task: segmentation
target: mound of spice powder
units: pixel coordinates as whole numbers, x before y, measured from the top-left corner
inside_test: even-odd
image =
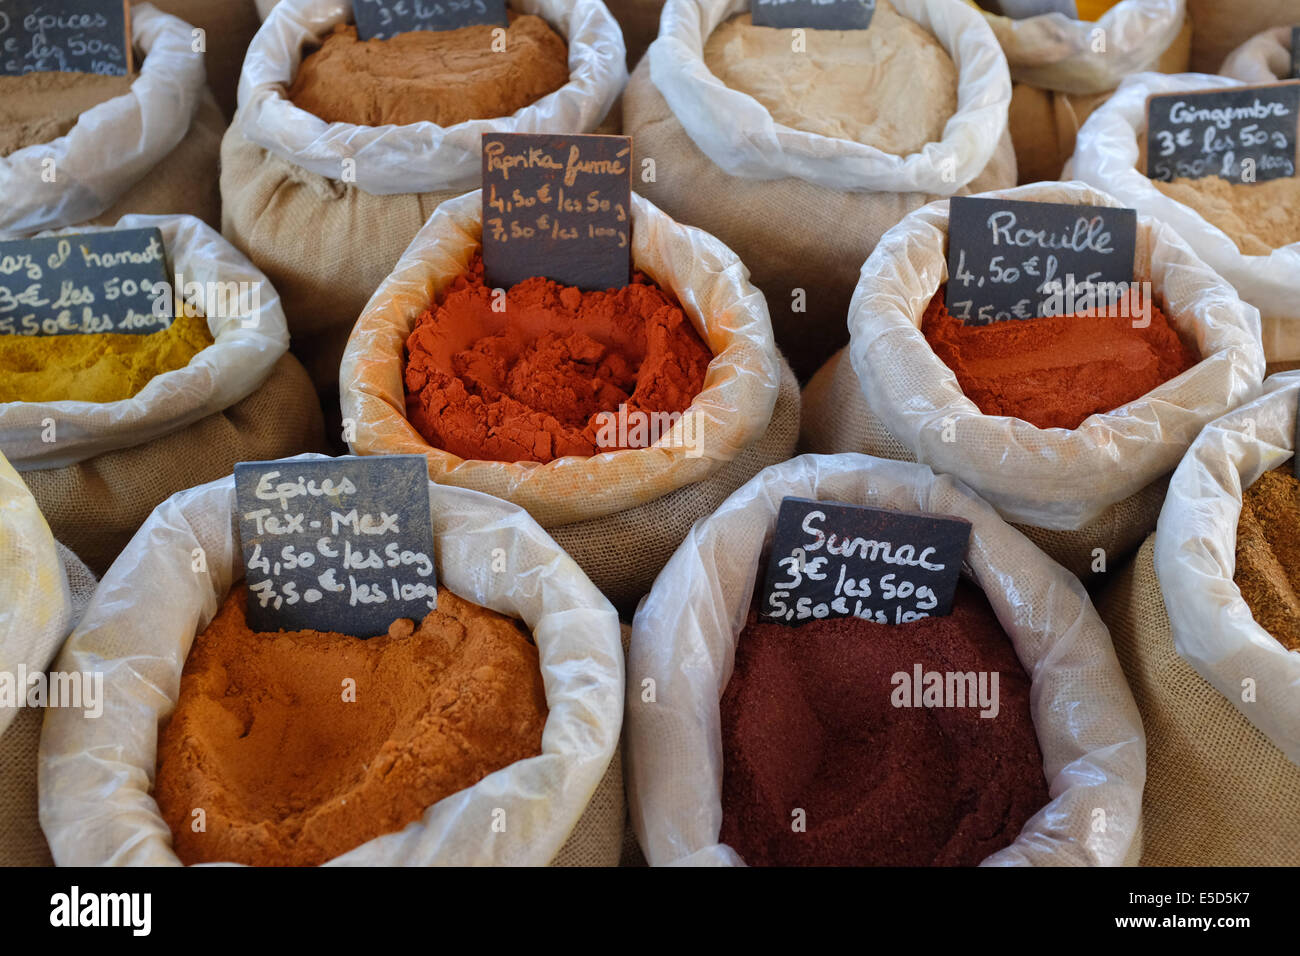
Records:
[[[41,336],[10,334],[0,335],[0,402],[44,402],[72,400],[102,403],[124,400],[135,396],[158,375],[185,367],[197,354],[214,343],[204,317],[179,314],[168,327],[148,334],[100,333]]]
[[[1238,525],[1234,579],[1256,622],[1290,651],[1300,651],[1300,480],[1280,469],[1263,473],[1243,494],[1243,506]]]
[[[749,865],[974,865],[1013,842],[1026,821],[1050,801],[1029,709],[1030,683],[983,593],[962,581],[950,615],[893,627],[850,618],[815,620],[793,629],[751,615],[738,640],[734,671],[720,703],[724,757],[721,841],[734,848]],[[895,707],[896,673],[913,677],[918,664],[923,672],[998,673],[996,716],[980,717],[981,707]],[[803,832],[796,827],[798,810],[803,810]]]
[[[105,76],[83,73],[36,72],[18,76],[0,76],[0,158],[31,145],[47,143],[67,134],[78,122],[82,114],[102,103],[129,93],[134,78],[130,76]]]
[[[1215,175],[1196,179],[1178,178],[1170,182],[1150,181],[1154,187],[1171,198],[1193,209],[1231,238],[1244,255],[1268,256],[1275,249],[1300,241],[1300,187],[1292,176],[1255,183],[1236,183]]]
[[[175,852],[185,864],[225,861],[254,865],[316,865],[421,818],[427,808],[513,762],[539,754],[547,707],[536,647],[517,622],[439,589],[436,609],[420,623],[397,620],[386,635],[364,640],[335,633],[308,631],[261,634],[250,631],[245,620],[246,587],[233,588],[210,626],[196,638],[183,670],[178,705],[160,735],[154,797],[173,834]],[[203,809],[205,829],[194,832],[196,809]]]
[[[943,138],[944,127],[958,106],[958,70],[946,48],[923,26],[899,12],[886,0],[878,0],[868,30],[806,30],[806,48],[795,49],[789,30],[755,25],[747,12],[722,22],[707,39],[703,53],[706,68],[726,86],[754,97],[778,124],[816,134],[859,142],[894,155],[910,155]]]
[[[684,412],[702,388],[711,353],[675,299],[638,272],[624,289],[586,292],[539,277],[526,280],[506,291],[504,311],[493,310],[493,290],[485,285],[481,257],[474,258],[467,273],[455,279],[436,306],[421,315],[407,341],[406,400],[408,420],[430,444],[464,459],[547,462],[563,456],[588,456],[615,449],[598,444],[598,439],[616,437],[601,413],[625,411],[629,416]],[[629,427],[618,438],[633,436]]]
[[[938,357],[954,372],[963,391],[984,414],[1017,417],[1039,428],[1077,428],[1089,415],[1107,413],[1137,399],[1199,362],[1196,350],[1182,341],[1156,303],[1150,303],[1150,322],[1145,328],[1134,327],[1132,318],[1088,313],[997,322],[980,326],[964,324],[944,307],[945,287],[941,286],[924,313],[921,330]]]
[[[496,26],[477,25],[444,31],[412,31],[384,39],[359,40],[355,26],[338,25],[319,48],[304,59],[288,95],[294,104],[324,120],[370,126],[411,124],[425,120],[445,127],[470,120],[508,116],[564,86],[569,81],[568,52],[565,40],[536,15],[513,16],[506,32],[504,50],[494,48]]]

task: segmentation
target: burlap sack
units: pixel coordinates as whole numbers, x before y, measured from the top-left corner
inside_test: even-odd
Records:
[[[197,354],[185,367],[157,375],[134,397],[112,402],[15,402],[0,404],[0,449],[24,475],[57,535],[100,574],[155,505],[171,493],[228,472],[236,460],[279,456],[322,447],[321,409],[298,363],[284,360],[288,336],[278,298],[262,274],[212,229],[190,216],[131,216],[119,220],[117,228],[158,227],[172,267],[190,283],[244,283],[250,295],[242,302],[203,301],[214,343]],[[80,226],[63,232],[99,231],[101,227]]]
[[[53,861],[39,824],[37,802],[37,756],[43,713],[42,708],[26,707],[19,711],[9,727],[0,734],[0,866],[52,866]]]
[[[0,403],[0,448],[19,470],[60,467],[106,452],[139,444],[195,422],[249,395],[265,378],[278,358],[286,351],[288,337],[279,300],[263,275],[212,229],[193,217],[127,215],[111,226],[80,226],[39,234],[53,236],[125,229],[158,228],[174,282],[179,274],[193,303],[204,315],[214,343],[197,353],[186,366],[157,375],[133,397],[112,402],[64,401]]]
[[[0,758],[0,866],[50,866],[53,862],[38,820],[37,755],[44,711],[37,707],[22,707],[8,724],[0,715]],[[36,669],[44,670],[70,630],[74,627],[92,596],[96,583],[94,576],[68,549],[55,542],[65,587],[70,596],[70,611],[62,628],[49,632],[48,653]],[[25,577],[28,573],[27,566],[13,562],[2,563],[0,588],[12,591],[13,581],[8,577],[18,570]],[[7,656],[12,635],[5,610],[0,612],[0,656]],[[63,602],[39,593],[37,610],[52,612],[63,607]],[[10,614],[20,610],[19,605],[9,605]],[[0,669],[8,669],[5,662]]]
[[[1018,82],[1014,86],[1009,115],[1010,134],[1015,148],[1019,183],[1059,180],[1064,165],[1074,152],[1077,133],[1088,116],[1114,93],[1114,88],[1088,93],[1066,93]],[[1186,20],[1180,32],[1150,68],[1159,72],[1176,73],[1186,71],[1189,61],[1192,30],[1190,20]]]
[[[25,471],[21,474],[57,536],[97,574],[103,574],[155,507],[177,489],[191,487],[232,472],[235,462],[271,459],[326,449],[321,409],[310,381],[300,364],[290,355],[281,355],[260,386],[243,399],[192,424],[143,443],[102,454],[67,466]]]
[[[1249,38],[1270,27],[1300,25],[1300,0],[1249,0],[1245,2],[1227,2],[1223,0],[1188,0],[1188,10],[1194,29],[1191,69],[1201,73],[1213,73],[1218,71],[1228,53],[1236,48]]]
[[[770,465],[789,459],[795,452],[801,414],[800,390],[793,372],[781,356],[777,397],[767,428],[758,439],[708,477],[672,490],[663,496],[610,515],[546,528],[626,618],[630,618],[639,600],[648,591],[658,573],[695,521],[717,509],[732,491]]]
[[[216,146],[225,123],[204,85],[203,56],[191,49],[191,26],[143,2],[132,9],[134,51],[145,59],[129,92],[85,111],[67,134],[47,143],[31,145],[0,158],[0,238],[11,238],[88,221],[112,222],[127,212],[191,214],[216,226],[218,213]],[[53,181],[47,181],[49,168],[54,170]]]
[[[479,191],[443,203],[417,235],[390,276],[379,287],[352,332],[340,373],[343,417],[356,428],[349,447],[357,454],[425,454],[433,480],[483,491],[524,507],[554,536],[621,611],[647,591],[659,569],[693,522],[765,465],[788,458],[797,436],[798,388],[775,350],[764,297],[747,281],[745,267],[733,252],[709,235],[677,223],[634,193],[632,212],[632,256],[634,265],[675,295],[713,354],[703,389],[674,428],[651,447],[605,452],[588,458],[565,457],[546,464],[464,460],[430,445],[405,418],[404,343],[416,320],[438,294],[464,270],[481,243],[481,199]]]
[[[628,68],[634,68],[658,34],[660,18],[666,0],[606,0],[606,5],[617,20],[623,32]]]
[[[478,186],[482,132],[593,132],[606,116],[627,79],[619,26],[599,0],[517,0],[513,8],[545,17],[569,42],[570,81],[564,88],[505,118],[470,121],[445,128],[428,123],[383,127],[327,124],[284,98],[307,46],[350,17],[351,3],[332,0],[287,0],[275,6],[249,48],[241,81],[240,109],[221,144],[222,232],[266,272],[283,299],[295,350],[323,394],[332,395],[338,384],[338,365],[351,327],[373,291],[391,270],[408,243],[441,202]],[[343,181],[345,159],[354,162],[354,181]]]
[[[1186,0],[1120,0],[1095,21],[1075,19],[1057,11],[1018,18],[985,12],[985,16],[1006,55],[1012,80],[1038,88],[1073,94],[1093,94],[1114,89],[1128,74],[1152,69],[1183,28],[1186,18]]]
[[[204,57],[208,85],[214,94],[224,117],[230,117],[235,112],[237,87],[244,54],[261,21],[256,3],[252,0],[157,0],[157,7],[205,31],[206,52]]]
[[[1290,462],[1295,453],[1297,404],[1300,399],[1300,371],[1269,378],[1261,396],[1206,426],[1176,469],[1158,527],[1154,559],[1178,654],[1296,764],[1300,766],[1300,654],[1291,653],[1256,622],[1234,581],[1236,545],[1243,492],[1266,471]],[[1244,700],[1243,687],[1250,682],[1251,700]]]
[[[1192,208],[1160,192],[1145,175],[1144,154],[1147,98],[1152,94],[1225,88],[1241,85],[1241,81],[1227,77],[1187,74],[1142,73],[1127,78],[1114,95],[1093,113],[1079,133],[1075,151],[1063,174],[1105,190],[1124,203],[1173,227],[1199,257],[1234,287],[1243,300],[1258,308],[1262,316],[1262,338],[1265,355],[1270,363],[1300,359],[1300,296],[1295,295],[1295,278],[1300,272],[1300,241],[1277,248],[1267,255],[1244,255],[1234,240]]]
[[[558,867],[619,866],[626,846],[627,816],[625,797],[622,732],[612,758],[595,792],[570,836],[549,865]],[[630,626],[620,621],[620,638],[625,660],[630,641]]]
[[[1291,64],[1291,34],[1292,26],[1288,25],[1268,29],[1252,37],[1228,55],[1218,72],[1222,75],[1250,84],[1271,83],[1290,78]]]
[[[769,468],[732,495],[716,513],[696,525],[666,567],[634,619],[627,686],[638,689],[646,678],[655,680],[656,703],[644,703],[639,692],[626,697],[626,735],[629,809],[636,835],[651,864],[729,865],[743,862],[733,849],[720,843],[722,762],[719,701],[732,672],[736,642],[749,613],[763,549],[769,546],[781,500],[789,496],[960,516],[973,522],[966,572],[984,591],[1032,681],[1031,711],[1053,800],[1027,822],[1014,843],[984,860],[984,865],[1119,865],[1139,838],[1145,751],[1141,722],[1105,631],[1081,584],[1016,532],[962,483],[922,466],[855,455],[805,456]],[[1097,808],[1105,810],[1105,831],[1093,827]]]
[[[1247,866],[1300,864],[1300,769],[1178,653],[1153,563],[1157,536],[1153,535],[1142,545],[1133,563],[1119,574],[1098,600],[1098,610],[1109,629],[1114,647],[1140,710],[1147,740],[1147,777],[1143,803],[1144,847],[1141,863],[1148,866]]]
[[[1119,410],[1090,417],[1075,430],[1039,429],[1015,417],[982,415],[927,343],[919,329],[922,313],[946,276],[947,201],[920,209],[888,233],[864,266],[849,316],[849,359],[828,364],[810,383],[804,398],[802,450],[820,453],[851,451],[917,460],[964,480],[1055,559],[1082,577],[1109,569],[1154,528],[1168,476],[1202,426],[1258,393],[1264,368],[1258,337],[1258,316],[1165,225],[1139,215],[1135,277],[1148,282],[1175,329],[1196,343],[1203,358],[1197,366]],[[995,194],[1013,199],[1115,206],[1115,198],[1077,183],[1022,186]],[[947,424],[956,440],[943,441]]]
[[[1011,88],[1003,55],[980,13],[955,0],[897,0],[896,10],[928,29],[950,53],[959,70],[959,109],[948,122],[943,139],[907,157],[780,126],[754,98],[722,86],[703,63],[703,43],[722,19],[747,8],[747,0],[667,0],[661,33],[633,74],[623,99],[624,132],[632,137],[639,161],[654,159],[654,181],[636,175],[634,187],[673,217],[706,230],[735,250],[768,300],[777,342],[801,382],[848,340],[843,321],[860,266],[882,234],[910,211],[939,196],[1012,186],[1016,180],[1014,155],[1005,120]]]
[[[540,755],[516,762],[428,808],[419,822],[367,842],[326,865],[541,865],[558,858],[576,861],[576,847],[583,850],[582,862],[616,862],[621,843],[621,811],[606,779],[602,806],[584,815],[608,771],[620,773],[614,756],[621,728],[625,672],[616,613],[575,565],[522,509],[491,497],[428,482],[438,582],[471,602],[522,619],[537,644],[549,711]],[[182,669],[195,635],[210,623],[220,602],[243,572],[232,476],[175,495],[157,509],[103,579],[86,614],[57,659],[58,669],[103,672],[105,712],[93,721],[65,708],[48,712],[39,748],[40,818],[53,855],[59,865],[177,865],[170,832],[149,793],[155,772],[157,729],[175,707]],[[190,553],[198,546],[207,554],[207,571],[191,572]],[[501,573],[483,573],[494,555],[504,553],[509,566]],[[505,833],[492,833],[490,823],[499,809],[510,823]],[[591,825],[591,833],[574,834],[578,825]]]
[[[214,229],[220,229],[221,224],[218,157],[226,125],[225,118],[211,93],[205,90],[188,131],[180,143],[142,178],[127,190],[103,213],[88,220],[93,225],[111,225],[128,214],[160,215],[184,214],[193,216]]]

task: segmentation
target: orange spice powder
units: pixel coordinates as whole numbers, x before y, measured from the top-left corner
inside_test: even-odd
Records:
[[[154,797],[173,834],[175,853],[187,864],[224,861],[255,865],[316,865],[421,818],[428,807],[516,761],[539,754],[547,707],[536,647],[519,623],[439,588],[436,608],[418,626],[410,620],[395,621],[387,634],[368,639],[315,631],[255,633],[245,623],[246,587],[233,588],[212,623],[196,638],[183,670],[177,706],[160,735]]]
[[[1151,302],[1150,324],[1136,329],[1131,318],[1098,315],[1093,312],[998,322],[981,326],[965,325],[944,306],[945,288],[941,286],[924,313],[921,330],[938,357],[954,372],[963,391],[984,414],[1017,417],[1039,428],[1076,428],[1090,415],[1110,412],[1137,399],[1195,365],[1200,359],[1195,349],[1183,342],[1158,306]]]

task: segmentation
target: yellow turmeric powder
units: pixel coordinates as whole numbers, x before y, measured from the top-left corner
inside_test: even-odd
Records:
[[[124,400],[137,394],[157,375],[186,366],[195,355],[213,342],[205,318],[181,314],[165,329],[149,334],[109,333],[56,335],[52,336],[0,335],[0,403],[75,400],[101,403]]]

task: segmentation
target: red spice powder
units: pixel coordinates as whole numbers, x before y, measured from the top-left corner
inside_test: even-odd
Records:
[[[492,310],[492,290],[484,284],[482,257],[475,257],[468,272],[453,282],[438,305],[422,314],[408,338],[405,378],[408,419],[430,444],[465,459],[548,462],[563,455],[589,456],[616,446],[596,447],[601,412],[656,413],[684,412],[702,388],[711,353],[674,298],[637,272],[631,284],[621,289],[588,293],[540,277],[527,280],[507,290],[505,311]]]
[[[944,307],[945,288],[941,286],[925,311],[921,330],[938,357],[954,372],[963,391],[984,414],[1018,417],[1040,428],[1076,428],[1091,414],[1107,413],[1137,399],[1199,362],[1197,351],[1182,342],[1162,311],[1152,302],[1150,324],[1145,328],[1133,328],[1132,318],[1099,316],[1089,311],[1072,315],[1005,321],[982,326],[966,326]]]
[[[893,627],[849,618],[812,621],[795,630],[751,616],[738,641],[734,672],[721,701],[724,762],[721,841],[733,847],[749,865],[974,865],[1013,842],[1026,821],[1050,801],[1040,751],[1029,712],[1029,680],[981,590],[961,582],[951,615]],[[895,672],[912,675],[917,662],[928,672],[999,672],[997,716],[981,718],[979,707],[929,708],[892,706]],[[806,833],[793,830],[794,810],[806,812]]]

